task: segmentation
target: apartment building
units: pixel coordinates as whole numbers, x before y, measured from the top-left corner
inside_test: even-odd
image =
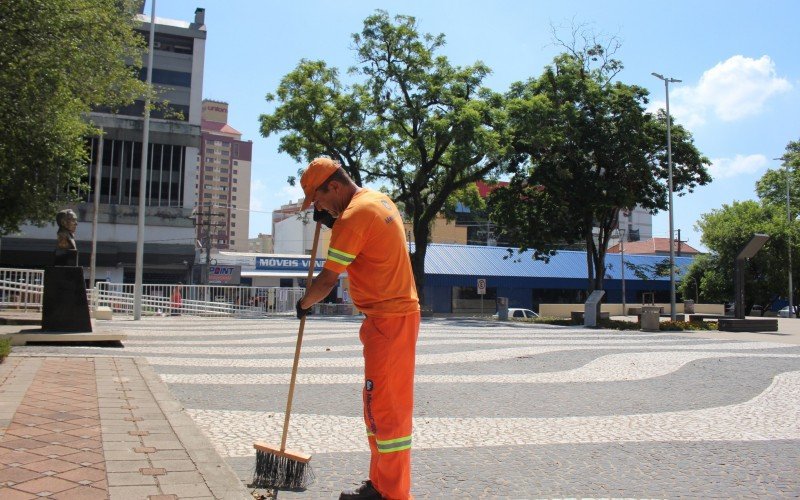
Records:
[[[195,175],[195,187],[197,195],[197,239],[203,248],[209,245],[214,249],[221,250],[247,251],[249,247],[248,235],[249,229],[251,176],[252,160],[252,141],[241,141],[242,134],[228,123],[228,103],[206,99],[202,103],[202,136],[197,168]]]

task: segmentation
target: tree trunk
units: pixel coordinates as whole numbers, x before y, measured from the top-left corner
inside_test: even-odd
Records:
[[[430,231],[428,225],[419,223],[414,225],[413,230],[415,247],[415,251],[410,255],[413,273],[414,275],[419,301],[421,307],[425,306],[424,288],[425,282],[425,258],[427,250],[427,244]]]

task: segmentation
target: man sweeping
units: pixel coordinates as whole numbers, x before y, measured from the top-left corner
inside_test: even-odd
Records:
[[[366,316],[360,330],[365,366],[365,380],[363,390],[364,417],[371,454],[369,477],[358,489],[342,492],[339,499],[410,499],[410,477],[415,349],[420,320],[419,303],[409,257],[402,218],[395,204],[384,194],[357,186],[341,166],[329,158],[317,158],[309,164],[300,181],[305,194],[304,210],[314,203],[315,219],[331,227],[332,231],[326,263],[297,305],[298,318],[305,316],[313,305],[327,296],[336,284],[340,274],[346,270],[350,281],[350,293],[355,306]]]

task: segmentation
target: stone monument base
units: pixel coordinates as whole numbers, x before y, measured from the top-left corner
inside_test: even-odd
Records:
[[[49,332],[92,332],[92,328],[82,268],[75,266],[53,266],[45,268],[42,317],[42,330]]]

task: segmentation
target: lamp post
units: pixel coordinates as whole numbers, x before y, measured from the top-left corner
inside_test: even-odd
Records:
[[[664,82],[666,95],[666,117],[668,161],[669,216],[669,228],[670,250],[669,256],[670,266],[670,301],[671,311],[670,313],[671,321],[676,321],[675,277],[675,256],[673,240],[674,236],[673,209],[673,179],[672,164],[671,141],[671,128],[669,106],[669,83],[679,83],[681,80],[666,77],[653,71],[652,75]]]
[[[789,313],[790,315],[794,315],[793,302],[793,289],[792,266],[792,244],[791,233],[792,221],[790,205],[790,180],[791,176],[790,169],[790,163],[786,157],[775,158],[773,159],[782,161],[786,167],[786,201],[787,219],[788,263],[788,291]]]
[[[142,312],[143,266],[144,253],[145,219],[147,188],[147,176],[149,141],[150,109],[150,92],[152,84],[155,20],[156,0],[152,0],[151,9],[146,83],[149,91],[145,96],[144,107],[142,151],[141,157],[139,195],[135,274],[134,299],[134,320],[140,320]]]

